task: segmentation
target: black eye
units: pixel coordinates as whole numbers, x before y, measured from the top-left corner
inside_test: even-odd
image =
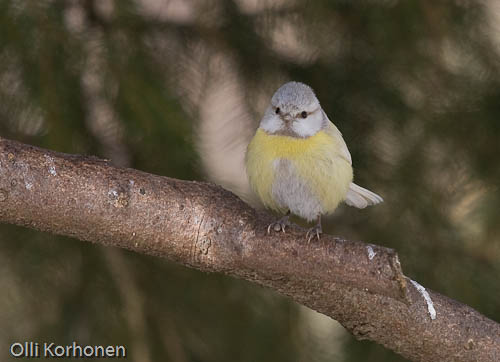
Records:
[[[307,118],[308,114],[306,111],[302,111],[301,113],[301,117],[303,118]]]
[[[280,109],[278,106],[275,111],[276,114],[279,114],[280,113]]]

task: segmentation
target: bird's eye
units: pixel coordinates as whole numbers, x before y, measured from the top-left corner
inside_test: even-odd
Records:
[[[276,114],[279,114],[280,113],[280,109],[278,106],[275,111]]]
[[[303,118],[307,118],[308,114],[306,111],[302,111],[301,113],[301,117]]]

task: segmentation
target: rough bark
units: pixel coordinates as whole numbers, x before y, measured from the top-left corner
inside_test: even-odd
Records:
[[[403,275],[397,255],[392,249],[323,235],[320,242],[307,243],[302,229],[292,227],[286,234],[278,233],[267,235],[266,227],[272,220],[264,214],[258,213],[232,194],[213,184],[201,182],[183,181],[154,175],[131,169],[112,167],[105,161],[90,157],[62,154],[0,138],[0,222],[15,224],[96,243],[126,248],[137,252],[163,257],[203,271],[218,272],[248,280],[275,290],[338,321],[357,338],[375,341],[414,361],[500,361],[500,325],[467,306],[420,286]]]

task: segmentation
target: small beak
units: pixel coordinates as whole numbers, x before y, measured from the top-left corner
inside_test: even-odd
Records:
[[[285,123],[287,126],[293,121],[293,117],[291,115],[287,114],[282,114],[280,117]]]

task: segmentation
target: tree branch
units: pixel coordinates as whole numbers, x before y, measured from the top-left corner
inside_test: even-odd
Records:
[[[293,226],[289,232],[267,235],[265,226],[272,221],[267,215],[256,212],[234,195],[213,184],[178,180],[153,175],[131,169],[117,168],[100,159],[58,153],[0,138],[0,221],[102,244],[116,246],[151,255],[160,256],[203,271],[218,272],[248,280],[275,290],[338,321],[357,338],[373,340],[414,361],[500,361],[500,325],[467,306],[420,286],[403,275],[397,254],[392,249],[323,235],[320,242],[307,243],[302,229]]]

